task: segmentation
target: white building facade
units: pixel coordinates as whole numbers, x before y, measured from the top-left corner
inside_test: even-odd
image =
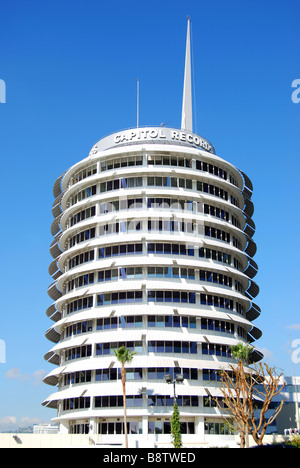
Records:
[[[253,344],[262,334],[252,322],[260,315],[260,309],[253,301],[259,289],[253,279],[258,271],[253,257],[257,249],[252,237],[256,228],[253,221],[252,185],[246,174],[216,155],[214,148],[208,141],[185,128],[179,130],[162,127],[133,128],[110,135],[93,146],[87,158],[74,165],[56,181],[54,186],[53,223],[51,229],[54,239],[50,249],[53,260],[49,269],[53,282],[47,291],[54,302],[46,312],[53,323],[45,335],[54,345],[44,358],[56,366],[45,378],[45,382],[58,388],[43,404],[56,409],[60,432],[91,434],[103,443],[119,441],[123,430],[123,408],[120,366],[113,351],[123,345],[136,353],[127,370],[126,394],[129,437],[142,442],[170,439],[170,424],[174,401],[173,385],[167,384],[165,376],[170,375],[172,381],[180,374],[184,382],[176,384],[175,393],[181,416],[183,438],[193,443],[204,441],[211,434],[227,434],[228,430],[213,398],[220,397],[218,370],[225,369],[233,362],[230,346],[240,342]],[[255,362],[263,356],[255,349],[252,356]]]
[[[186,431],[196,432],[202,424],[201,431],[221,431],[213,425],[219,421],[212,397],[218,396],[216,371],[232,362],[230,346],[242,342],[252,342],[262,334],[252,323],[259,315],[259,308],[251,301],[259,291],[253,278],[258,268],[252,258],[256,249],[252,236],[255,227],[252,219],[253,205],[250,199],[252,187],[248,178],[229,163],[214,154],[214,149],[207,141],[191,133],[165,128],[130,129],[107,137],[93,147],[88,157],[71,168],[55,183],[52,232],[55,237],[50,250],[54,258],[49,270],[54,280],[48,291],[54,302],[46,312],[55,322],[46,335],[55,345],[45,357],[58,366],[44,379],[47,383],[58,386],[58,391],[47,400],[47,404],[58,409],[57,421],[69,431],[95,431],[99,434],[121,430],[122,406],[122,390],[119,366],[112,350],[124,344],[137,353],[127,371],[127,388],[130,431],[167,432],[173,404],[172,389],[164,380],[165,374],[184,375],[184,383],[175,387]],[[257,351],[255,360],[261,358]]]

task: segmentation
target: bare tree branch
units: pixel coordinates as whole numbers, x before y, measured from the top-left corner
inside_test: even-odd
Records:
[[[274,421],[282,409],[284,401],[283,399],[270,417],[266,420],[266,414],[274,397],[281,393],[286,384],[280,384],[283,373],[277,374],[276,369],[271,367],[264,363],[260,363],[252,369],[245,368],[241,359],[236,365],[229,365],[229,371],[222,371],[221,376],[221,380],[222,386],[220,387],[223,397],[223,401],[215,400],[217,405],[224,415],[230,416],[234,421],[236,428],[239,432],[241,437],[241,445],[245,447],[245,435],[248,430],[257,444],[261,445],[268,426]]]

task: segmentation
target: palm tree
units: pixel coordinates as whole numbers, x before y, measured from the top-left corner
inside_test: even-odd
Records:
[[[136,354],[135,351],[131,351],[124,346],[120,346],[117,350],[113,350],[116,356],[118,361],[120,362],[122,367],[121,370],[121,374],[123,390],[123,396],[124,418],[124,424],[125,444],[125,448],[128,448],[128,442],[127,425],[126,402],[126,391],[125,387],[126,381],[126,375],[125,364],[131,362],[135,354]]]
[[[245,345],[242,343],[236,344],[238,345],[231,346],[231,352],[233,357],[238,361],[238,365],[239,371],[242,377],[241,381],[245,383],[245,376],[244,365],[248,364],[250,360],[251,352],[252,354],[253,348],[249,344]],[[242,445],[245,445],[247,449],[249,446],[249,442],[248,427],[249,426],[245,425],[245,429],[243,434],[241,434],[242,439]],[[243,400],[246,405],[246,391],[243,385],[242,390],[242,394]],[[246,410],[247,412],[247,405]]]
[[[231,347],[232,356],[239,362],[243,362],[243,364],[245,364],[249,363],[251,352],[252,354],[253,348],[249,344],[245,345],[243,343],[239,343],[239,344],[232,346]]]

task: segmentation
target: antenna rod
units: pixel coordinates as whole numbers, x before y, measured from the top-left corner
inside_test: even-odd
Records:
[[[139,79],[137,79],[137,128],[139,128]]]
[[[188,130],[193,132],[192,105],[192,87],[191,64],[191,51],[190,42],[191,44],[190,37],[190,28],[191,18],[187,17],[188,22],[187,27],[186,53],[185,61],[184,82],[183,96],[182,109],[182,113],[181,128],[184,130]]]

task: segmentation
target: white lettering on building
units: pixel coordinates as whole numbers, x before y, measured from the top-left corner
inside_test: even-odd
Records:
[[[175,140],[181,142],[183,142],[200,147],[208,151],[212,151],[212,146],[204,139],[195,134],[189,133],[182,131],[173,130],[162,128],[160,129],[152,128],[144,129],[129,130],[121,133],[116,134],[114,138],[114,143],[117,144],[127,142],[145,140],[161,140],[159,139],[168,140]]]

